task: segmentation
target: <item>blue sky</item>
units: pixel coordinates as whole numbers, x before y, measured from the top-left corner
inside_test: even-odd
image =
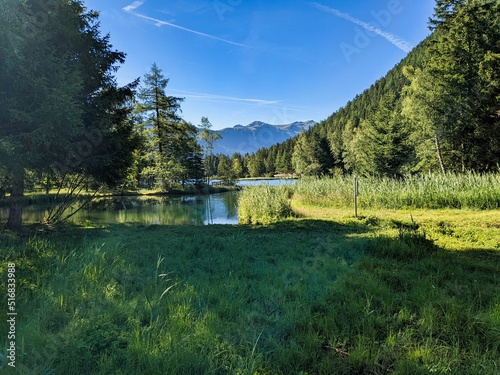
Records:
[[[170,80],[166,94],[185,98],[182,117],[198,126],[202,116],[207,116],[216,130],[240,124],[245,125],[256,120],[277,124],[309,120],[322,121],[383,76],[415,46],[429,34],[427,23],[433,12],[434,0],[321,0],[315,1],[275,0],[165,0],[83,0],[87,8],[100,11],[101,31],[109,34],[114,48],[127,53],[127,60],[117,73],[118,83],[125,84],[144,75],[155,62]]]

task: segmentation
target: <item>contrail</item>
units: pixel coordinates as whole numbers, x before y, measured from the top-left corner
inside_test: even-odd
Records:
[[[172,27],[195,34],[201,36],[212,39],[220,41],[226,43],[242,47],[249,47],[249,46],[224,39],[211,35],[194,30],[184,27],[168,22],[154,18],[146,16],[142,14],[134,12],[134,10],[140,7],[144,2],[139,1],[135,1],[135,2],[123,8],[124,11],[141,18],[155,22],[155,25],[159,26],[163,25]]]
[[[289,106],[279,100],[269,100],[250,98],[240,98],[236,97],[213,94],[192,92],[180,90],[172,89],[170,91],[174,92],[184,97],[189,98],[202,100],[214,102],[243,103],[253,105],[260,107],[274,108],[282,110],[290,110],[302,112],[306,112],[305,110],[300,108]]]
[[[367,30],[376,34],[384,38],[392,44],[403,51],[408,53],[414,48],[411,44],[404,40],[399,38],[392,34],[384,31],[368,23],[355,18],[348,14],[332,8],[316,3],[311,4],[319,10],[324,12],[329,13],[353,23],[362,27]]]
[[[243,102],[256,104],[261,105],[274,105],[282,102],[274,100],[269,100],[246,98],[242,98],[227,96],[213,94],[201,93],[197,93],[178,90],[172,89],[171,91],[176,92],[186,97],[201,99],[207,100],[220,101],[226,101]]]

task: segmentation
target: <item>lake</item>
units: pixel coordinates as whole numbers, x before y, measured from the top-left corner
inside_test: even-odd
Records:
[[[238,224],[237,208],[238,192],[230,192],[208,195],[170,197],[164,196],[135,196],[96,198],[85,208],[76,213],[70,220],[76,223],[92,223],[99,224],[132,223],[148,225],[197,225],[220,224]],[[27,222],[41,222],[47,214],[49,206],[45,205],[32,205],[24,207],[23,220]],[[266,183],[273,186],[292,183],[297,180],[283,179],[272,179],[268,180],[242,180],[237,183],[241,186],[248,186]],[[0,222],[5,222],[8,216],[8,208],[0,208]]]

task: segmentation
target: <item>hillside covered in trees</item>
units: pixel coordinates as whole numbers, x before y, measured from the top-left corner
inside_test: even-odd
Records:
[[[324,175],[354,173],[361,175],[392,176],[422,172],[499,171],[500,157],[500,3],[493,1],[472,1],[438,0],[429,28],[434,32],[381,79],[318,125],[285,143],[246,156],[248,166],[258,166],[258,172],[268,174],[292,172],[303,175]]]

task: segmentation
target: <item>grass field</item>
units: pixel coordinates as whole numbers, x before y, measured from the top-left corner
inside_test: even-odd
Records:
[[[109,225],[101,227],[73,227],[47,234],[30,235],[0,234],[0,274],[5,281],[9,261],[15,263],[17,288],[16,371],[3,364],[5,374],[222,374],[498,374],[500,369],[500,210],[461,209],[397,209],[360,207],[361,219],[353,219],[350,207],[320,206],[297,194],[289,205],[297,216],[264,226],[141,226]],[[1,353],[6,353],[8,322],[0,320]],[[5,296],[6,283],[1,281],[0,295]]]

